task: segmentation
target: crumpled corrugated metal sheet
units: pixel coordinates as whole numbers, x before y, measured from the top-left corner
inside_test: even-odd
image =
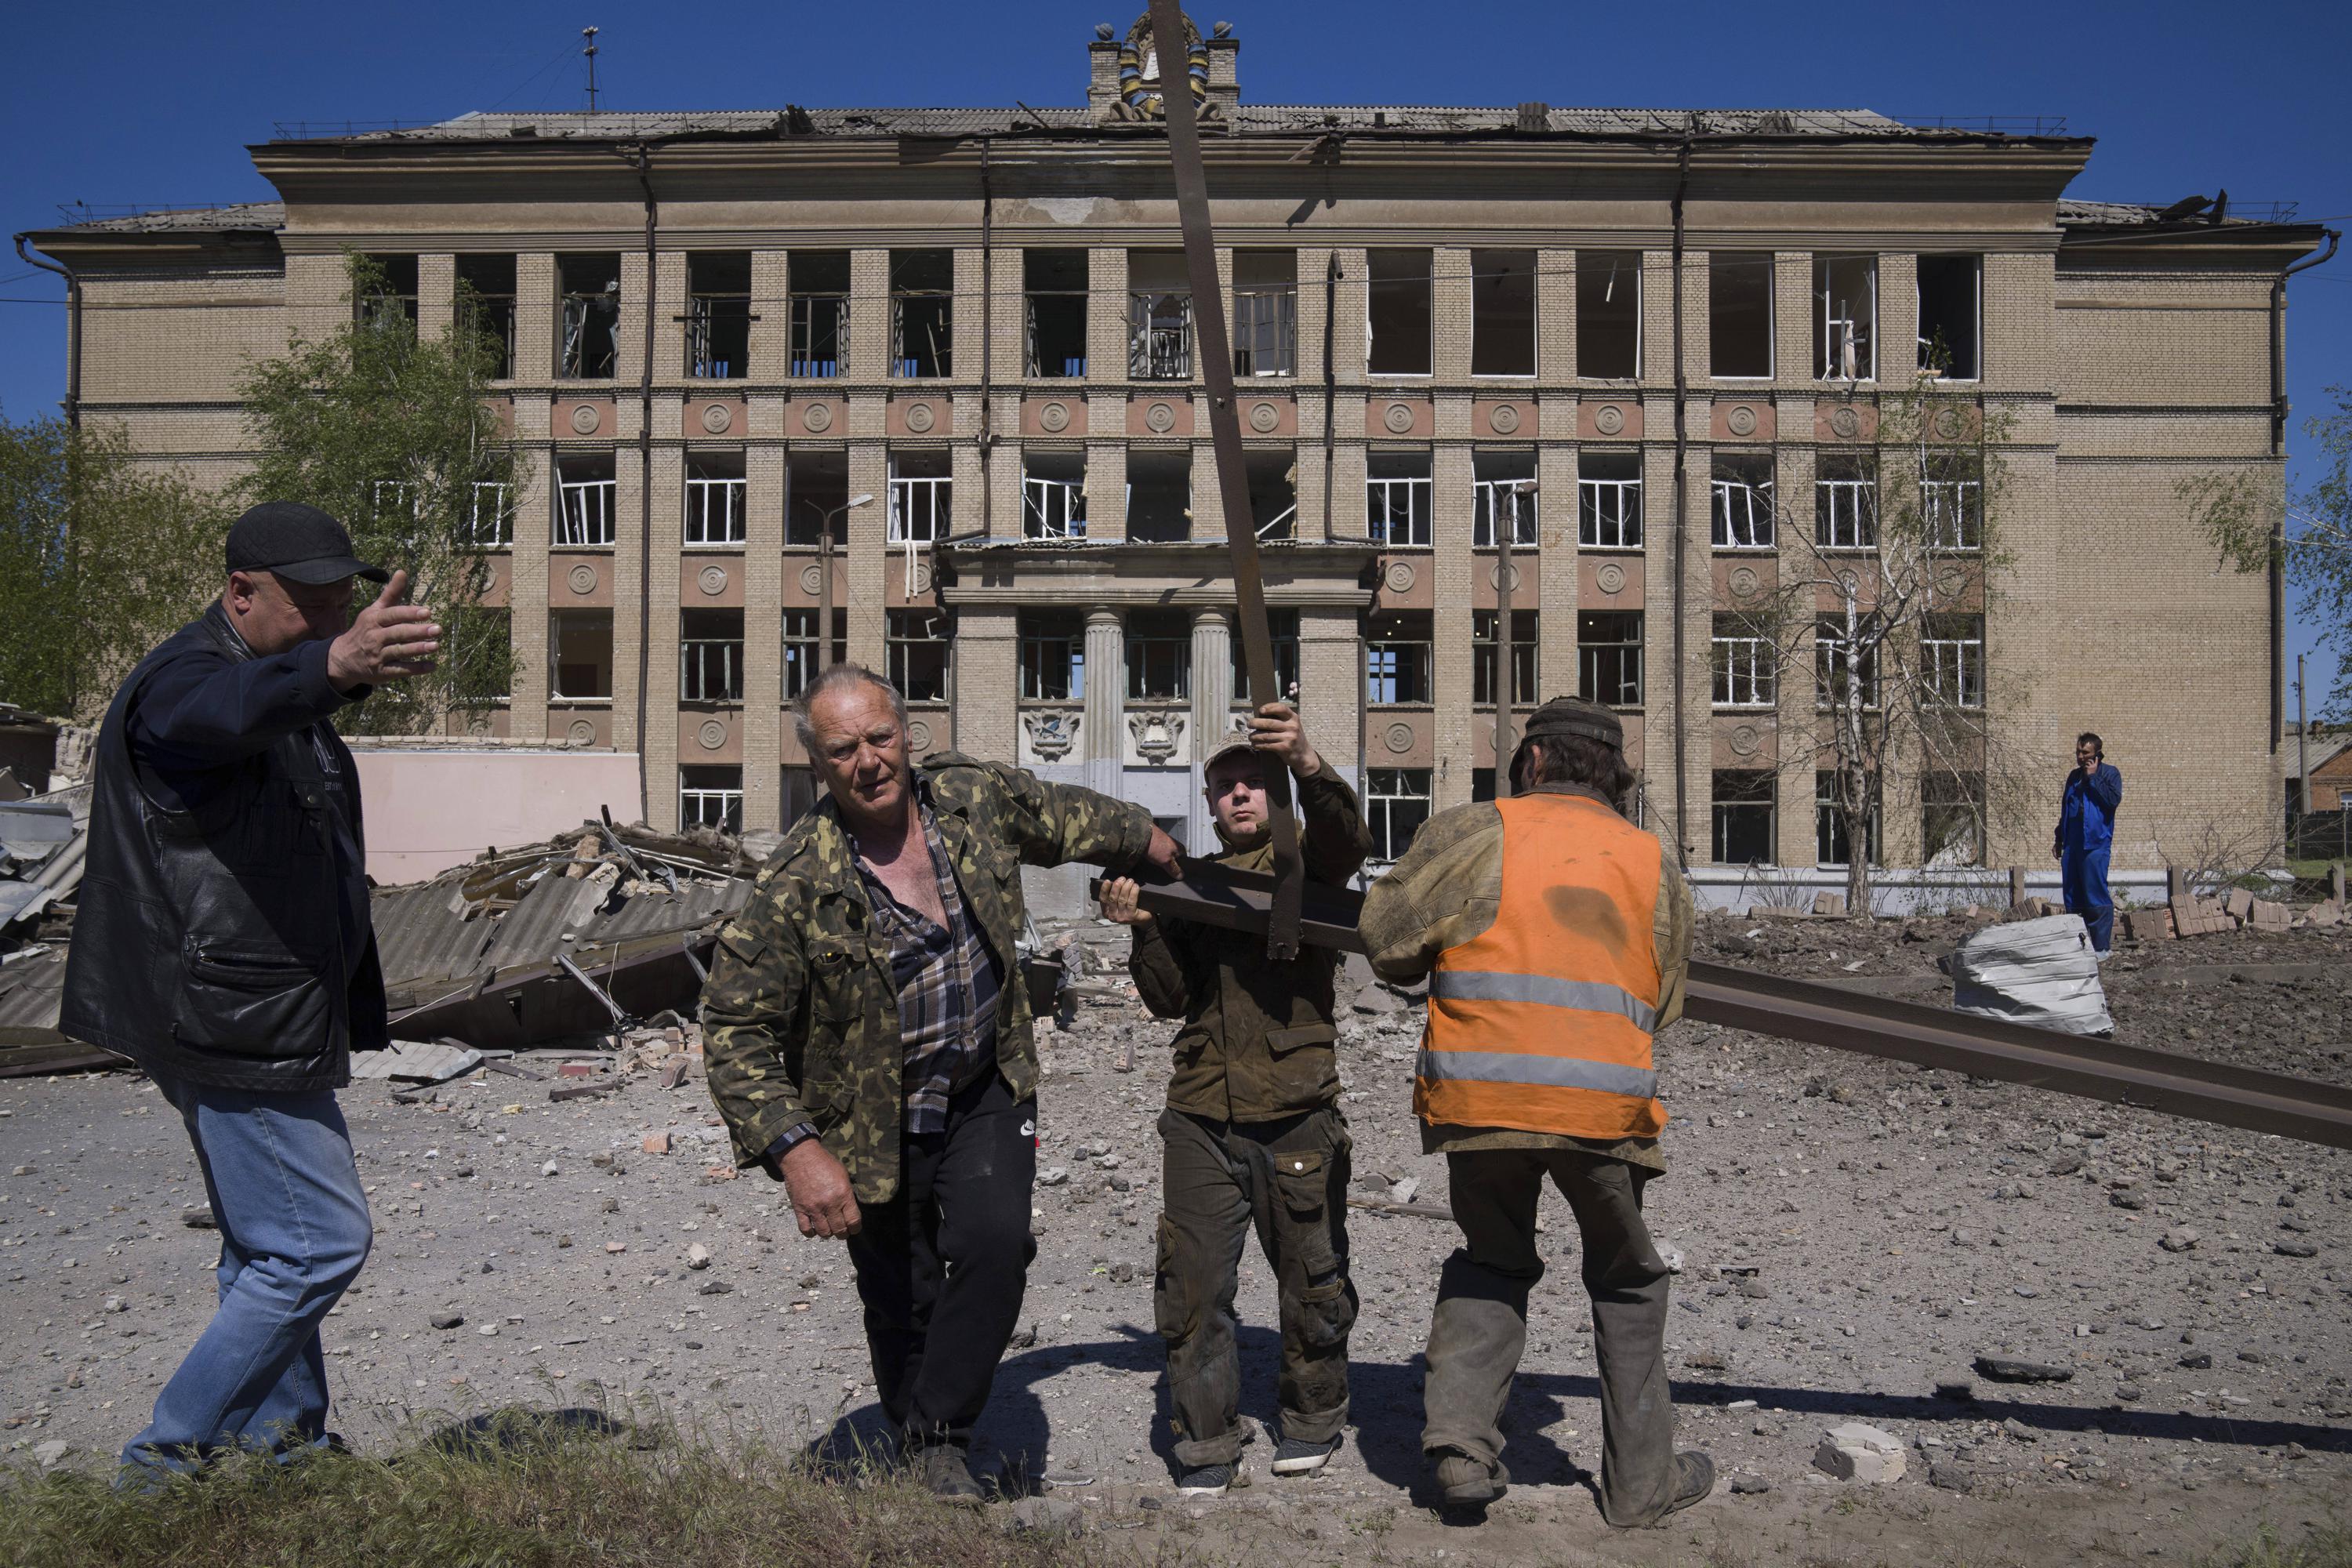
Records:
[[[0,928],[32,919],[54,902],[71,900],[86,868],[90,790],[88,783],[78,783],[45,795],[0,804]]]
[[[621,899],[618,908],[575,921],[569,917],[587,882],[551,874],[532,888],[514,909],[499,919],[484,961],[496,967],[542,962],[580,944],[698,929],[730,917],[742,908],[751,884],[745,879],[717,885],[682,879],[679,894],[645,893]]]

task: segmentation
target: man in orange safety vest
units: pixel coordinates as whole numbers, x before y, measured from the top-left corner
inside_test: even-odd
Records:
[[[1482,1509],[1507,1488],[1498,1420],[1525,1344],[1528,1293],[1545,1271],[1534,1234],[1542,1184],[1548,1175],[1570,1204],[1581,1236],[1583,1280],[1591,1300],[1602,1408],[1601,1513],[1612,1526],[1651,1526],[1710,1493],[1715,1467],[1703,1452],[1675,1453],[1664,1346],[1669,1274],[1642,1219],[1643,1186],[1664,1170],[1651,1040],[1681,1013],[1692,920],[1689,888],[1660,841],[1621,814],[1633,784],[1617,715],[1600,705],[1561,697],[1532,714],[1512,763],[1513,797],[1450,809],[1423,825],[1403,858],[1367,893],[1359,926],[1375,972],[1395,984],[1429,980],[1427,1020],[1413,1099],[1426,1152],[1446,1153],[1453,1213],[1464,1239],[1444,1266],[1427,1349],[1423,1445],[1448,1507]]]

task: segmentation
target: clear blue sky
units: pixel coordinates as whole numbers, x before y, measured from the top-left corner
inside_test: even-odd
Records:
[[[2341,0],[2294,0],[2239,9],[2175,1],[1863,6],[1813,18],[1782,6],[1696,3],[1613,9],[1559,4],[1195,4],[1196,20],[1234,22],[1244,97],[1256,100],[1566,104],[1678,108],[1862,107],[1897,116],[2050,114],[2100,142],[2074,195],[2163,202],[2226,185],[2234,202],[2299,201],[2303,216],[2345,222],[2352,211],[2352,132],[2347,129],[2352,8]],[[602,26],[599,82],[610,108],[652,110],[1082,102],[1091,25],[1129,26],[1139,2],[743,5],[704,16],[675,6],[429,0],[356,11],[310,2],[243,5],[35,4],[14,8],[0,79],[0,224],[9,233],[58,222],[59,203],[147,206],[268,198],[244,150],[280,121],[431,120],[475,110],[582,107],[578,28]],[[2292,285],[2288,358],[2294,454],[2309,448],[2299,426],[2331,383],[2352,383],[2352,253]],[[16,418],[54,408],[64,385],[64,312],[56,303],[0,303],[0,410]],[[55,278],[22,272],[12,252],[0,256],[0,300],[61,300]]]

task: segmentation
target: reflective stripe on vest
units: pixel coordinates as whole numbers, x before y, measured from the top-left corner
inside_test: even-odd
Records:
[[[1502,883],[1494,921],[1485,932],[1441,954],[1432,973],[1426,1030],[1417,1074],[1415,1110],[1425,1121],[1612,1140],[1655,1136],[1666,1117],[1657,1101],[1650,1044],[1661,990],[1653,928],[1664,875],[1661,842],[1598,802],[1577,796],[1539,794],[1496,802],[1504,827]]]

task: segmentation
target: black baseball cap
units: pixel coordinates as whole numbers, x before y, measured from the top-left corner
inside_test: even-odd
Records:
[[[355,576],[380,584],[389,580],[387,570],[358,561],[346,528],[322,510],[297,501],[270,501],[249,508],[231,528],[226,540],[226,569],[230,572],[265,571],[297,583],[319,586]]]

